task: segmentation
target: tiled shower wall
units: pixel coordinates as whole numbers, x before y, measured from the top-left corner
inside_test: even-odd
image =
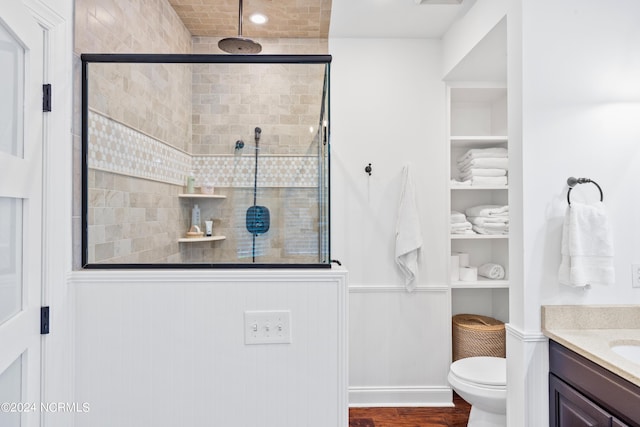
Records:
[[[191,36],[166,0],[133,1],[129,0],[75,0],[74,61],[74,206],[73,210],[74,238],[74,267],[79,268],[81,264],[81,102],[81,80],[80,53],[191,53]],[[158,262],[172,259],[178,252],[175,236],[171,235],[172,230],[183,227],[178,214],[166,198],[170,194],[177,194],[180,187],[173,185],[107,171],[92,171],[90,194],[98,204],[89,219],[94,231],[87,254],[104,262]],[[185,151],[189,150],[191,119],[191,92],[167,84],[177,80],[189,88],[191,73],[186,66],[173,74],[160,67],[146,69],[132,76],[117,66],[93,73],[102,77],[95,82],[114,98],[93,99],[92,103],[100,112],[124,126]],[[122,96],[116,89],[126,88],[140,94],[136,99],[125,100],[124,107],[114,107],[112,101]],[[163,224],[167,233],[157,233],[157,218],[164,215],[167,222]],[[155,92],[150,85],[165,81],[167,90]],[[126,223],[122,217],[126,212],[131,213],[136,223]],[[162,207],[144,206],[148,199],[162,203]],[[157,250],[145,245],[153,243]]]
[[[242,140],[253,146],[255,127],[261,127],[260,154],[296,155],[315,154],[317,150],[313,137],[318,128],[322,102],[322,83],[325,69],[324,65],[272,64],[262,64],[258,66],[247,64],[195,64],[194,69],[192,94],[193,98],[193,154],[233,154],[236,140]],[[206,37],[194,37],[194,53],[215,52],[217,40]],[[272,46],[277,47],[282,45],[275,43],[265,46],[265,50]]]
[[[289,71],[277,65],[263,76],[254,76],[245,71],[222,74],[217,82],[209,81],[214,75],[192,73],[191,65],[149,65],[130,73],[121,65],[101,66],[92,69],[92,92],[103,94],[91,99],[92,115],[98,126],[92,129],[92,138],[98,138],[90,157],[89,261],[103,263],[220,262],[241,262],[247,259],[249,234],[244,229],[244,215],[247,207],[253,204],[252,173],[254,168],[251,141],[254,126],[263,127],[259,185],[272,187],[259,189],[259,204],[269,205],[273,215],[272,230],[266,235],[257,237],[256,251],[263,262],[283,262],[283,256],[292,262],[317,262],[317,242],[317,170],[316,147],[306,119],[318,122],[321,94],[318,89],[313,93],[304,92],[312,75],[299,75],[295,92],[283,96],[264,98],[280,86],[279,79]],[[76,0],[76,112],[74,124],[75,167],[74,212],[74,265],[80,267],[81,206],[80,177],[80,53],[219,53],[217,39],[196,37],[192,39],[166,0],[151,0],[143,2]],[[189,168],[195,168],[199,182],[213,181],[217,193],[228,194],[227,200],[202,203],[202,218],[216,217],[214,233],[229,236],[224,242],[179,245],[176,240],[189,228],[191,201],[176,197],[183,189],[184,175]],[[264,53],[325,54],[328,41],[314,39],[261,39]],[[192,110],[192,92],[187,88],[213,90],[221,94],[220,101],[231,102],[226,107],[210,98],[211,111],[196,110],[204,104],[196,103]],[[265,101],[275,109],[255,111],[246,102]],[[234,152],[235,141],[240,138],[248,141],[244,152]],[[233,123],[248,110],[248,124]],[[228,95],[242,85],[240,100]],[[221,164],[234,169],[226,174],[216,168]],[[122,96],[127,92],[136,94],[128,99]],[[140,164],[131,164],[130,159],[141,159]],[[203,93],[198,93],[193,99],[202,100]],[[217,139],[206,136],[216,133]]]

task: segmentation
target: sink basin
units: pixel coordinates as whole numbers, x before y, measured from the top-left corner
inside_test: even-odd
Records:
[[[624,342],[613,342],[610,347],[613,352],[621,356],[630,361],[635,363],[640,364],[640,342],[636,341],[628,341]]]

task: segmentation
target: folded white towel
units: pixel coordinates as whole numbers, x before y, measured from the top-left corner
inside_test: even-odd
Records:
[[[494,157],[492,158],[501,157],[508,157],[508,153],[506,148],[500,147],[491,147],[487,148],[479,149],[477,148],[471,149],[457,159],[459,162],[463,162],[471,158]]]
[[[469,208],[468,207],[465,211],[466,216],[469,217],[478,216],[493,217],[497,216],[508,217],[509,208],[508,205],[500,206],[502,205],[480,205]]]
[[[489,228],[485,226],[480,226],[473,225],[472,230],[478,234],[489,235],[504,235],[508,234],[508,228],[502,229]]]
[[[451,224],[462,223],[466,222],[467,221],[466,217],[463,213],[456,211],[451,211]]]
[[[395,259],[404,276],[404,283],[407,290],[411,291],[415,288],[418,271],[419,252],[423,242],[420,229],[419,214],[415,198],[415,192],[411,175],[409,165],[404,165],[402,173],[402,183],[400,201],[396,226]]]
[[[460,179],[467,180],[479,176],[491,177],[492,176],[504,176],[508,172],[504,169],[492,168],[471,168],[467,169],[465,173],[461,175]]]
[[[615,277],[613,263],[613,244],[612,231],[603,202],[597,202],[593,204],[584,204],[574,201],[567,209],[563,226],[562,243],[561,247],[562,259],[559,271],[559,282],[568,286],[579,287],[596,284],[609,285],[614,283]]]
[[[461,181],[455,179],[451,179],[451,185],[452,187],[461,186],[471,186],[471,180]]]
[[[488,230],[508,230],[509,228],[509,224],[507,223],[486,223],[481,226],[482,227]]]
[[[485,158],[479,158],[475,159],[473,158],[457,164],[460,172],[465,172],[469,169],[476,168],[490,168],[503,169],[508,170],[508,158],[499,158],[489,157]]]
[[[482,216],[476,216],[474,217],[468,217],[467,220],[473,224],[481,226],[491,223],[496,224],[509,224],[509,217],[499,216],[486,217]]]
[[[505,276],[505,272],[504,267],[498,264],[494,263],[487,263],[478,267],[478,274],[484,277],[495,280],[502,280]]]
[[[470,222],[466,221],[462,223],[459,223],[451,224],[451,233],[458,234],[464,233],[472,230],[472,225]]]
[[[507,176],[491,177],[478,176],[471,179],[471,186],[507,186]]]

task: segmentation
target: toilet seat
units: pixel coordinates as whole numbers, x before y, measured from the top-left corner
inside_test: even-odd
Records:
[[[460,381],[489,388],[506,388],[506,359],[495,357],[471,357],[469,358],[459,359],[451,364],[450,373]]]

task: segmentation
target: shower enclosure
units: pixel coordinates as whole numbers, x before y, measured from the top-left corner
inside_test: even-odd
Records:
[[[83,214],[82,263],[85,268],[206,267],[330,267],[329,219],[329,74],[331,57],[327,55],[156,55],[86,54],[82,56],[83,76]]]

